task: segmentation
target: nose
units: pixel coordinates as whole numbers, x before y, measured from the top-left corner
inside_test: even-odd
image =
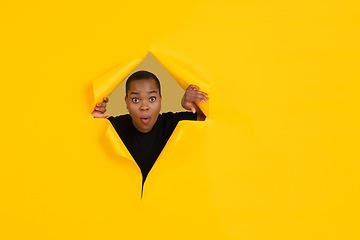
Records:
[[[142,103],[140,107],[140,110],[143,111],[149,110],[149,108],[147,104],[146,103]]]

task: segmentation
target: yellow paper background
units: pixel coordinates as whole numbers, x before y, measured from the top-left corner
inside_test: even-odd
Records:
[[[2,28],[1,61],[2,134],[0,174],[1,178],[0,239],[342,239],[359,239],[360,133],[359,121],[360,5],[358,1],[305,1],[185,1],[177,3],[162,1],[55,2],[35,1],[4,2],[0,10]],[[119,155],[107,136],[109,124],[106,119],[93,119],[90,114],[94,104],[93,82],[110,72],[117,66],[144,58],[149,51],[172,73],[182,76],[186,73],[199,81],[210,94],[207,110],[209,118],[204,122],[184,122],[179,125],[148,177],[141,200],[141,174],[134,162]]]

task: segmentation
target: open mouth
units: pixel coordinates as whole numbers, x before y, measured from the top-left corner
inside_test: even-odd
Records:
[[[147,122],[148,124],[151,118],[149,116],[145,116],[140,118],[142,122],[146,124]]]

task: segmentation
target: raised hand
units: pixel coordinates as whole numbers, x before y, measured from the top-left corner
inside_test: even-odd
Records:
[[[200,89],[198,86],[194,85],[189,85],[185,92],[181,103],[183,108],[190,110],[194,113],[198,111],[199,111],[199,109],[194,102],[205,102],[209,99],[207,96],[208,94],[204,92],[200,91]]]
[[[97,103],[95,107],[93,112],[90,114],[95,118],[105,118],[111,115],[109,114],[105,114],[106,110],[106,106],[108,101],[109,101],[108,97],[104,97],[103,100],[103,102],[99,103]]]

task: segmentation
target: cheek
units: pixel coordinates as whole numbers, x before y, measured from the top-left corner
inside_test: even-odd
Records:
[[[161,103],[154,103],[153,105],[153,109],[156,110],[160,109],[161,107]]]
[[[136,112],[137,106],[133,104],[129,104],[127,105],[128,109],[128,110],[130,114],[134,114]]]

